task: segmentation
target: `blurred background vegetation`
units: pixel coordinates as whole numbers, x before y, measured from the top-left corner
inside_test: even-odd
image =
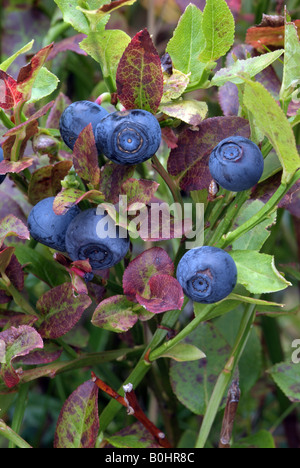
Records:
[[[257,335],[260,344],[259,351],[260,369],[257,382],[248,394],[244,395],[239,408],[235,431],[241,437],[263,429],[272,430],[279,447],[287,447],[299,443],[297,432],[299,428],[299,411],[289,411],[289,417],[281,425],[281,415],[290,405],[265,375],[263,370],[273,364],[291,356],[291,341],[300,338],[300,272],[299,268],[300,248],[300,202],[294,214],[280,209],[281,225],[271,237],[267,247],[272,253],[276,253],[277,264],[294,286],[269,299],[285,303],[288,310],[293,309],[295,313],[275,320],[268,317],[257,317]],[[2,0],[0,14],[0,62],[34,38],[32,54],[53,41],[59,45],[56,51],[57,55],[47,64],[60,81],[59,88],[45,103],[62,91],[73,101],[88,99],[94,100],[103,92],[107,91],[98,64],[80,50],[78,44],[83,37],[62,21],[62,15],[53,0]],[[43,378],[31,385],[21,435],[33,446],[43,448],[52,447],[56,422],[63,403],[73,390],[90,377],[90,370],[83,369],[59,376],[54,379]],[[134,5],[112,13],[107,28],[122,29],[132,37],[140,30],[147,27],[161,56],[189,0],[138,0]],[[300,0],[276,1],[267,0],[241,1],[231,1],[236,7],[236,44],[245,42],[246,32],[249,27],[260,23],[263,14],[282,14],[284,3],[293,19],[300,18]],[[95,352],[118,348],[120,341],[120,336],[93,327],[88,319],[82,327],[69,337],[69,343]],[[180,436],[179,447],[193,447],[201,418],[193,414],[176,400],[174,407],[177,417],[176,425]],[[109,363],[94,371],[114,388],[119,388],[132,366],[131,361],[121,361],[116,365]],[[139,394],[150,419],[159,424],[160,416],[156,398],[153,390],[151,372],[139,387]],[[15,406],[15,393],[1,396],[0,416],[10,423]],[[209,106],[209,117],[222,115],[215,90],[200,91],[201,100],[206,100]],[[128,425],[132,420],[123,410],[109,428],[112,434]],[[19,69],[32,57],[20,55],[8,71],[16,79]],[[39,287],[36,278],[27,277],[27,289]],[[136,344],[142,343],[143,337],[136,330],[133,338]],[[106,395],[100,395],[100,411],[107,403]],[[194,0],[197,6],[203,10],[206,0]],[[223,330],[226,334],[226,317],[219,320]],[[217,443],[219,433],[212,434],[211,441]],[[215,427],[219,428],[222,414],[219,414]],[[6,447],[6,442],[0,438],[0,447]],[[0,215],[3,210],[0,197]],[[0,136],[5,132],[0,127]],[[165,378],[166,388],[170,385]]]

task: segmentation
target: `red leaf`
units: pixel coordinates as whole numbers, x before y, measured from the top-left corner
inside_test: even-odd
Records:
[[[135,35],[125,50],[118,66],[116,80],[118,97],[126,109],[133,109],[137,108],[146,110],[155,114],[160,103],[163,92],[163,77],[160,58],[154,46],[148,31],[145,29]]]
[[[129,298],[127,299],[135,301],[136,294],[145,297],[150,293],[149,282],[150,278],[158,274],[172,275],[174,271],[174,266],[172,261],[164,249],[158,247],[154,247],[145,251],[133,260],[126,269],[123,276],[123,284],[124,294]]]
[[[8,110],[14,107],[21,101],[23,96],[21,92],[18,91],[17,86],[17,82],[9,75],[4,71],[0,70],[0,107],[5,110]]]
[[[162,274],[151,277],[149,281],[150,293],[150,298],[141,297],[138,293],[136,296],[137,301],[142,305],[149,311],[153,313],[159,313],[171,310],[180,310],[182,307],[184,299],[184,294],[181,286],[177,280],[173,276]]]

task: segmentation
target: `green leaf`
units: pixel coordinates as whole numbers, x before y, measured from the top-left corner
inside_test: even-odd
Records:
[[[199,81],[206,67],[206,63],[202,63],[199,59],[199,51],[202,50],[205,44],[205,39],[202,30],[202,20],[203,14],[195,5],[189,4],[180,18],[177,26],[170,41],[168,42],[166,50],[171,57],[174,68],[180,71],[186,75],[190,74],[190,83],[195,83]]]
[[[290,401],[295,402],[300,402],[300,380],[299,363],[294,363],[290,361],[286,361],[275,365],[270,369],[268,371],[275,382],[289,399]],[[299,349],[298,354],[299,356]]]
[[[181,362],[171,361],[170,375],[170,379],[173,390],[179,401],[191,411],[196,414],[204,414],[210,397],[217,379],[220,373],[224,367],[230,353],[230,347],[214,325],[208,322],[203,323],[186,338],[183,343],[193,345],[205,352],[206,358],[191,362]]]
[[[245,80],[244,98],[243,103],[252,114],[256,125],[270,141],[274,148],[279,158],[283,168],[282,182],[287,184],[300,166],[300,158],[297,149],[294,134],[288,121],[284,113],[275,100],[261,83]]]
[[[268,53],[255,57],[250,58],[245,60],[238,60],[231,66],[227,68],[223,68],[218,71],[214,76],[211,81],[211,86],[222,86],[227,82],[231,82],[235,84],[240,84],[244,82],[240,75],[242,73],[248,74],[251,78],[255,76],[270,65],[280,57],[285,50],[281,49],[273,52]]]
[[[68,275],[64,269],[56,262],[51,258],[49,258],[41,253],[23,245],[21,246],[16,246],[14,252],[18,260],[22,265],[26,265],[26,270],[31,273],[42,281],[43,281],[51,287],[54,287],[65,282],[68,278]]]
[[[62,13],[64,22],[72,25],[74,29],[82,33],[88,34],[90,30],[89,22],[84,13],[76,9],[79,3],[79,0],[54,0],[57,5]]]
[[[55,433],[54,444],[54,448],[94,448],[98,433],[99,427],[98,404],[98,389],[94,382],[89,380],[78,387],[69,397],[65,402],[59,416]]]
[[[267,229],[271,226],[276,222],[276,211],[270,215],[270,217],[264,220],[259,224],[251,230],[233,242],[232,246],[234,250],[255,250],[259,251],[262,247],[270,235],[270,231]],[[237,220],[237,225],[239,226],[250,219],[254,215],[264,206],[263,202],[259,200],[255,200],[248,204],[244,206],[243,211]]]
[[[235,449],[244,448],[249,448],[254,449],[252,448],[269,449],[274,449],[276,448],[275,443],[273,437],[268,431],[264,430],[261,430],[257,432],[257,433],[239,440],[232,445],[231,448]]]
[[[24,46],[14,54],[8,58],[0,64],[0,69],[4,71],[8,71],[7,70],[11,64],[18,56],[31,50],[32,46],[33,46],[34,40],[33,40]]]
[[[207,0],[203,13],[202,29],[205,40],[205,48],[200,53],[199,58],[203,63],[212,62],[225,55],[232,45],[234,41],[235,25],[233,16],[225,0]]]
[[[178,344],[171,348],[170,350],[163,354],[158,357],[162,358],[160,357],[165,357],[173,359],[176,361],[181,362],[194,361],[205,358],[206,356],[200,349],[195,346],[191,344],[183,343],[178,343]]]
[[[105,30],[98,32],[90,32],[87,37],[80,43],[80,47],[86,52],[95,60],[100,64],[104,79],[110,78],[113,83],[113,87],[116,91],[116,73],[119,62],[123,54],[131,39],[126,33],[121,30]]]
[[[274,261],[274,257],[269,255],[260,253],[256,251],[243,250],[229,252],[237,265],[238,273],[238,283],[242,284],[248,291],[254,294],[258,294],[269,293],[282,290],[292,285],[277,271]]]
[[[148,442],[146,441],[144,442],[140,440],[137,436],[129,435],[125,436],[121,435],[122,436],[114,436],[106,437],[105,439],[108,443],[114,447],[119,448],[147,448],[148,446]]]
[[[282,83],[280,91],[280,99],[285,100],[289,98],[295,89],[299,86],[300,82],[300,43],[296,27],[294,23],[285,23],[285,43],[283,75]]]
[[[45,67],[42,67],[39,72],[34,82],[29,103],[34,103],[49,95],[54,91],[55,91],[59,83],[59,79]]]
[[[109,3],[103,0],[99,2],[103,4],[97,9],[93,9],[92,4],[90,9],[84,8],[79,5],[75,8],[84,13],[88,20],[90,24],[90,28],[93,32],[98,28],[100,23],[104,20],[106,23],[110,13],[120,8],[120,7],[132,5],[136,0],[114,0]],[[98,1],[98,5],[95,6],[100,6]],[[80,3],[82,2],[77,2]]]

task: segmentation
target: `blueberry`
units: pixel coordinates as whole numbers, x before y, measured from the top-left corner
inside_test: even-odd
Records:
[[[4,156],[3,151],[0,145],[0,161],[1,163],[4,159]],[[6,173],[5,175],[0,175],[0,184],[2,184],[2,183],[6,177]]]
[[[147,111],[139,109],[115,112],[108,115],[97,125],[95,134],[97,146],[106,157],[118,164],[123,165],[134,165],[145,161],[153,156],[159,147],[161,140],[161,129],[156,117]]]
[[[76,140],[83,129],[91,122],[94,134],[97,124],[109,113],[104,108],[93,102],[84,100],[82,101],[78,101],[73,103],[64,110],[60,119],[60,130],[61,136],[67,146],[73,150]]]
[[[235,262],[229,254],[224,250],[214,247],[205,246],[188,250],[180,261],[177,268],[177,278],[183,289],[186,296],[196,302],[207,304],[215,303],[227,297],[233,290],[237,281],[237,270]]]
[[[76,206],[72,207],[65,215],[56,215],[53,210],[53,205],[54,197],[50,197],[42,200],[33,207],[28,218],[28,226],[31,236],[37,241],[58,251],[66,252],[65,237],[68,226],[74,217],[80,213],[80,209]]]
[[[234,192],[238,192],[249,189],[256,185],[261,178],[264,168],[264,160],[261,152],[257,145],[250,140],[240,136],[234,136],[222,140],[213,150],[210,156],[209,163],[209,167],[212,178],[223,188]]]
[[[126,254],[129,248],[130,243],[127,231],[115,225],[112,219],[106,214],[97,214],[97,208],[91,208],[82,212],[71,221],[66,233],[66,249],[72,261],[89,259],[93,271],[107,269],[120,262]]]

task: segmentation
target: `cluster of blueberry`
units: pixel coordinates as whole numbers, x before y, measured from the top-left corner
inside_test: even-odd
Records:
[[[81,131],[91,122],[98,151],[117,164],[130,165],[141,163],[152,157],[159,147],[161,140],[161,131],[157,119],[149,112],[138,109],[109,113],[98,104],[87,101],[80,101],[72,104],[64,110],[60,120],[60,133],[67,146],[72,150]],[[39,242],[59,251],[66,252],[73,261],[89,259],[93,271],[107,269],[120,262],[126,255],[130,243],[128,233],[120,235],[121,228],[117,229],[113,222],[108,223],[106,237],[100,239],[97,226],[102,217],[97,214],[96,207],[81,212],[77,206],[72,207],[65,215],[56,215],[53,210],[53,196],[39,202],[32,210],[27,221],[31,236]],[[227,297],[235,287],[237,280],[237,268],[231,256],[222,249],[205,246],[189,250],[180,260],[177,270],[177,278],[187,296],[194,301],[202,303],[215,303]],[[250,189],[260,180],[265,164],[260,149],[251,141],[243,137],[235,136],[221,141],[212,151],[209,162],[209,166],[212,177],[221,187],[236,192]],[[110,230],[115,234],[110,237]]]

